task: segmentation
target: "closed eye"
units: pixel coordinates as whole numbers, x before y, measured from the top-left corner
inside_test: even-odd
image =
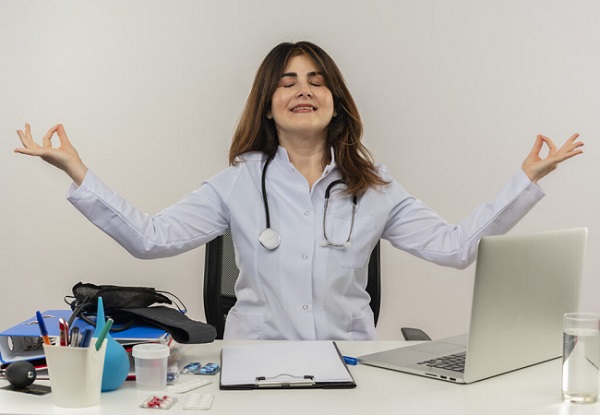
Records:
[[[316,71],[312,72],[308,72],[306,75],[308,79],[307,79],[310,85],[316,87],[321,87],[325,85],[325,81],[323,75],[319,72]],[[288,72],[281,75],[280,87],[289,88],[295,86],[298,74],[294,72]]]
[[[308,80],[311,86],[320,87],[325,85],[325,80],[321,73],[317,72],[313,73],[309,73],[309,76]]]

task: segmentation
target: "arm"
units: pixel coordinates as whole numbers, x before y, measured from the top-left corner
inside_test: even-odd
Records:
[[[400,198],[401,202],[394,209],[386,225],[383,236],[395,246],[417,256],[438,264],[461,268],[468,266],[475,258],[478,243],[481,237],[506,233],[522,219],[545,194],[536,184],[540,179],[555,169],[559,163],[581,153],[582,142],[577,142],[578,134],[573,134],[559,150],[548,137],[538,135],[531,151],[522,165],[522,170],[505,184],[494,200],[480,206],[458,224],[450,224],[417,199],[405,196]],[[539,156],[545,142],[550,150],[545,160]]]
[[[211,186],[205,183],[198,189],[189,194],[179,201],[156,214],[150,215],[133,206],[106,185],[90,170],[80,186],[72,185],[67,199],[91,222],[117,242],[136,258],[149,259],[173,256],[195,248],[213,239],[224,232],[228,225],[227,209],[217,191]]]
[[[66,172],[74,181],[67,199],[93,223],[119,243],[134,256],[140,258],[156,258],[170,256],[192,249],[212,239],[223,232],[228,225],[227,218],[222,214],[226,210],[218,194],[209,186],[203,186],[180,201],[155,215],[148,215],[131,205],[98,179],[83,163],[74,147],[70,143],[63,126],[59,124],[51,128],[43,138],[41,146],[34,142],[29,124],[25,124],[25,131],[17,131],[24,148],[17,148],[14,152],[38,157]],[[52,147],[51,139],[56,132],[61,144],[57,149]]]
[[[42,145],[37,144],[32,138],[30,125],[25,123],[25,131],[20,130],[16,131],[24,147],[14,149],[15,152],[32,156],[36,156],[41,158],[45,161],[66,172],[78,186],[81,184],[88,170],[82,161],[77,152],[68,139],[66,132],[62,124],[58,124],[49,129],[42,139]],[[60,142],[59,147],[55,148],[52,145],[51,139],[56,132]]]
[[[385,226],[382,238],[390,241],[395,247],[431,262],[460,269],[465,268],[475,260],[479,239],[484,236],[504,234],[514,227],[533,207],[544,195],[543,190],[531,182],[523,172],[519,171],[502,187],[493,200],[480,205],[466,217],[456,224],[448,222],[421,201],[409,195],[394,181],[390,195],[396,201]]]

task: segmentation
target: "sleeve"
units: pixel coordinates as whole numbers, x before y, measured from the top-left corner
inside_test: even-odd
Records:
[[[101,181],[92,171],[88,172],[80,186],[72,185],[66,198],[89,220],[125,248],[129,253],[138,258],[149,259],[173,256],[197,247],[213,239],[224,232],[229,222],[228,211],[223,201],[215,189],[206,182],[199,188],[175,204],[154,215],[144,213],[130,204]]]
[[[450,224],[419,200],[407,194],[397,183],[393,181],[390,196],[394,205],[383,232],[382,238],[388,240],[396,247],[424,259],[438,264],[462,269],[471,264],[475,259],[479,240],[484,236],[504,234],[514,227],[533,207],[545,195],[542,189],[530,181],[523,171],[518,171],[500,190],[493,201],[481,205],[468,216],[457,224]]]

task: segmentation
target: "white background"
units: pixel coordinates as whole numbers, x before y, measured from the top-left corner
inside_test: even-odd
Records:
[[[70,182],[66,175],[41,161],[11,152],[20,144],[15,131],[29,121],[38,140],[50,126],[61,121],[86,164],[119,193],[145,212],[155,213],[199,186],[203,180],[226,167],[230,140],[259,64],[271,48],[281,41],[310,40],[320,45],[337,61],[357,102],[365,124],[365,142],[378,161],[387,164],[398,181],[450,221],[458,221],[479,204],[492,198],[505,180],[518,170],[539,132],[561,142],[577,131],[585,142],[585,154],[566,163],[539,183],[548,194],[512,232],[518,233],[587,225],[590,230],[581,308],[600,313],[600,214],[599,210],[600,136],[600,3],[596,0],[558,1],[518,0],[286,1],[47,1],[0,1],[0,276],[1,280],[0,329],[9,327],[41,310],[64,307],[62,299],[78,281],[111,284],[151,286],[176,293],[188,306],[192,318],[203,320],[202,288],[204,248],[168,260],[138,261],[82,217],[64,198]],[[467,331],[474,266],[462,271],[441,268],[397,251],[384,241],[382,311],[378,331],[381,339],[400,339],[400,326],[419,326],[435,338]]]

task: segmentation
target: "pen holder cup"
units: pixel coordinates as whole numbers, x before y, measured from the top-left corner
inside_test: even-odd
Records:
[[[105,339],[100,350],[96,351],[95,347],[65,347],[49,345],[44,345],[44,349],[49,375],[54,404],[58,406],[76,408],[87,407],[96,405],[100,402],[103,367],[107,343]]]

